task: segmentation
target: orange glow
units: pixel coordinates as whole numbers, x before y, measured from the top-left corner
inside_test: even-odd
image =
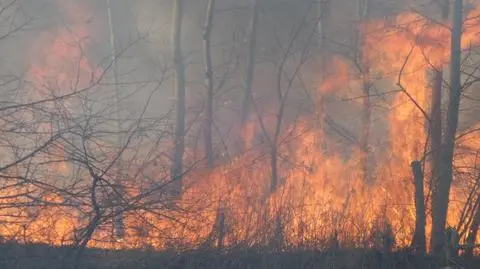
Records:
[[[334,96],[351,82],[350,72],[354,72],[342,58],[334,58],[331,64],[335,72],[318,84],[316,95],[319,108],[315,116],[305,116],[290,126],[282,138],[293,137],[297,139],[278,139],[286,142],[278,146],[279,187],[270,193],[271,168],[267,145],[253,149],[210,171],[196,170],[187,174],[183,183],[184,192],[178,202],[179,211],[163,208],[157,209],[144,208],[127,211],[124,216],[127,235],[121,240],[113,240],[108,221],[99,228],[89,246],[107,248],[134,248],[151,247],[156,249],[183,248],[195,248],[212,236],[219,209],[223,209],[225,216],[225,245],[268,245],[272,238],[280,236],[287,247],[317,246],[330,241],[335,233],[342,246],[372,246],[376,230],[391,226],[397,247],[405,247],[410,243],[415,225],[414,190],[410,168],[410,161],[422,159],[427,138],[426,123],[422,110],[428,111],[430,90],[428,86],[428,69],[448,64],[450,32],[445,28],[428,22],[417,14],[406,13],[397,17],[394,28],[381,21],[371,22],[365,43],[366,60],[371,66],[372,81],[378,80],[394,89],[404,88],[389,97],[387,145],[374,151],[378,158],[372,177],[376,180],[373,185],[362,181],[363,167],[358,163],[363,153],[359,147],[351,150],[346,158],[324,134],[322,99],[325,95]],[[53,35],[49,33],[41,39],[40,58],[33,62],[29,73],[40,95],[52,89],[51,85],[55,80],[60,89],[70,89],[77,70],[70,64],[73,58],[83,74],[93,74],[93,69],[76,46],[69,46],[70,41],[78,45],[78,36],[88,37],[87,29],[80,26],[73,28],[76,35],[61,31]],[[26,242],[43,242],[54,244],[73,243],[75,230],[88,224],[88,220],[80,220],[78,209],[66,208],[56,205],[43,207],[27,227],[22,224],[0,224],[0,234]],[[472,132],[459,142],[473,150],[463,152],[454,164],[464,168],[477,166],[476,150],[480,149],[478,133]],[[466,197],[465,183],[456,177],[452,192],[452,200],[459,201],[451,204],[447,223],[455,225]],[[147,198],[139,198],[144,190],[131,178],[126,189],[126,200],[135,200],[135,204],[148,203]],[[477,26],[467,24],[463,44],[464,48],[479,43]],[[250,122],[244,132],[247,143],[251,147],[257,126]],[[24,221],[32,218],[27,211],[2,209],[6,213],[18,213]],[[45,195],[45,201],[64,202],[61,197]],[[68,166],[54,167],[56,174],[68,171]],[[9,204],[17,199],[1,199],[2,204]],[[81,75],[80,83],[88,83],[87,75]],[[25,191],[22,187],[7,194]]]
[[[349,82],[349,67],[347,63],[338,57],[333,57],[332,61],[329,63],[329,67],[330,67],[334,74],[330,74],[332,75],[326,79],[320,84],[319,91],[322,94],[327,94],[346,86]]]

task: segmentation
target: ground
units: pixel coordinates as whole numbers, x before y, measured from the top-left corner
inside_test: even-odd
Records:
[[[0,246],[0,268],[5,269],[19,268],[24,269],[63,269],[74,268],[76,261],[80,262],[78,269],[155,269],[159,268],[178,269],[234,269],[238,268],[263,269],[305,269],[309,268],[364,269],[410,269],[439,268],[430,257],[418,257],[409,252],[403,251],[386,254],[380,252],[360,250],[322,251],[308,251],[276,252],[264,250],[237,250],[226,253],[218,251],[196,251],[179,254],[172,252],[155,252],[147,250],[139,251],[111,251],[91,249],[86,250],[80,259],[75,259],[78,250],[68,247],[53,247],[42,245],[29,245],[5,244]],[[467,261],[460,259],[456,261],[458,268],[473,269],[480,268],[480,258]]]

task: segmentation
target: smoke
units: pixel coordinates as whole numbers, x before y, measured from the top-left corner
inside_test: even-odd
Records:
[[[358,245],[379,226],[392,226],[399,246],[408,245],[414,224],[410,162],[424,157],[427,135],[425,118],[421,110],[428,110],[429,89],[427,71],[430,67],[448,65],[449,31],[408,9],[429,10],[419,1],[375,1],[365,21],[359,20],[357,6],[350,1],[332,1],[327,15],[319,20],[322,8],[314,1],[264,1],[260,14],[255,67],[253,116],[243,134],[239,126],[243,97],[251,0],[219,1],[214,22],[212,43],[215,91],[214,140],[217,164],[215,170],[202,170],[203,152],[201,142],[205,102],[204,69],[202,43],[202,28],[206,10],[205,1],[187,1],[182,38],[187,77],[187,139],[186,163],[193,166],[185,176],[185,192],[179,202],[182,212],[152,205],[151,189],[162,184],[168,176],[173,118],[171,114],[174,102],[171,37],[172,1],[137,0],[111,0],[112,26],[107,18],[107,6],[105,1],[41,0],[21,2],[21,8],[34,19],[27,31],[19,32],[6,42],[10,48],[2,51],[11,67],[0,66],[1,71],[18,73],[30,102],[80,92],[72,97],[31,107],[26,125],[37,127],[34,135],[25,135],[23,151],[56,137],[62,140],[40,152],[53,159],[37,160],[35,174],[48,173],[56,176],[43,180],[63,187],[57,194],[47,195],[42,188],[35,188],[39,201],[73,205],[73,213],[53,206],[39,213],[28,235],[36,241],[59,244],[64,238],[73,241],[74,227],[85,226],[92,217],[90,173],[101,171],[104,181],[96,193],[106,215],[119,205],[128,209],[140,207],[125,213],[126,234],[123,242],[108,241],[110,223],[105,220],[90,245],[109,248],[149,246],[166,249],[172,241],[181,246],[196,246],[210,236],[220,207],[224,211],[227,229],[226,245],[240,242],[261,245],[280,228],[286,242],[299,246],[307,241],[324,240],[341,230],[342,241]],[[466,28],[463,47],[467,49],[478,43],[478,22]],[[461,107],[467,109],[477,104],[476,90],[469,90]],[[479,118],[474,112],[464,114],[462,130],[476,124]],[[273,151],[276,155],[278,187],[271,189]],[[0,233],[12,236],[23,227],[7,224]],[[124,184],[125,200],[113,199],[118,182]],[[371,110],[369,131],[365,132],[365,97]],[[468,152],[457,161],[464,166],[477,164]],[[4,192],[6,196],[29,190],[27,184]],[[460,210],[458,204],[453,207],[449,222],[453,225]],[[237,152],[240,140],[247,140],[248,152]],[[33,215],[20,208],[16,212],[25,221]],[[469,69],[476,71],[477,59],[473,50]],[[459,188],[451,195],[464,201],[465,193]],[[465,139],[466,148],[476,148],[475,139]],[[37,233],[53,226],[52,236]],[[367,172],[373,180],[368,184],[363,181]],[[272,220],[279,217],[281,221],[272,226]],[[120,150],[118,141],[128,145]],[[55,212],[61,212],[61,218],[55,219]],[[365,36],[359,37],[359,29],[364,30]],[[83,166],[76,175],[71,171]],[[27,164],[23,169],[32,174]],[[120,164],[109,165],[118,159]],[[365,86],[372,86],[366,94]],[[16,198],[5,200],[11,204]]]

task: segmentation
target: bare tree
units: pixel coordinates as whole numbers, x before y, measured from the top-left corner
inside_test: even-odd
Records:
[[[453,26],[451,42],[451,47],[450,90],[445,133],[442,150],[442,164],[440,170],[437,193],[432,201],[432,222],[431,241],[432,253],[440,258],[443,253],[445,228],[449,201],[450,188],[453,177],[453,161],[456,135],[458,126],[459,109],[461,92],[461,47],[463,16],[463,0],[454,0],[453,22]]]
[[[255,65],[257,50],[257,37],[259,16],[262,0],[252,0],[251,13],[250,23],[248,33],[248,47],[246,63],[244,83],[244,97],[243,102],[241,123],[243,129],[250,119],[252,111],[253,91],[253,85],[255,70]]]
[[[214,122],[214,94],[215,90],[214,79],[214,73],[212,61],[211,44],[211,36],[214,23],[216,0],[208,0],[205,21],[203,31],[203,49],[204,63],[205,85],[207,92],[206,99],[207,97],[207,103],[204,127],[204,142],[205,158],[207,161],[207,165],[209,169],[213,169],[215,164],[215,163],[212,139],[212,130]],[[225,227],[225,213],[221,201],[217,212],[212,235],[216,241],[214,245],[220,249],[224,247]]]
[[[185,148],[185,135],[186,101],[185,70],[182,49],[182,23],[184,12],[184,0],[176,0],[174,3],[173,16],[172,45],[175,69],[175,82],[176,98],[174,142],[174,148],[171,173],[172,179],[179,180],[182,178],[183,170],[183,159]]]
[[[114,99],[114,110],[115,116],[116,130],[119,134],[117,139],[118,139],[119,148],[122,142],[120,134],[121,128],[120,118],[119,111],[119,104],[118,73],[118,53],[116,37],[115,24],[113,20],[112,10],[113,8],[110,0],[107,0],[107,13],[109,22],[110,34],[111,55],[113,64],[112,68],[113,78],[113,87],[115,88]],[[124,224],[123,215],[120,213],[116,215],[115,224],[115,228],[116,236],[120,238],[124,237]],[[120,181],[120,177],[118,174],[117,179],[117,186],[121,186],[122,184]],[[119,167],[121,167],[121,160],[119,160]]]
[[[371,7],[371,0],[358,0],[357,12],[359,21],[362,25],[356,33],[356,40],[355,44],[356,52],[355,62],[360,74],[362,82],[363,100],[362,125],[363,127],[360,141],[362,153],[361,158],[361,162],[364,181],[367,182],[370,180],[369,172],[370,146],[371,118],[372,111],[371,98],[373,84],[370,77],[370,68],[367,57],[364,56],[364,49],[363,40],[365,39],[365,35],[367,31],[366,26],[366,20],[368,20]]]
[[[441,65],[432,67],[433,77],[431,101],[431,107],[429,127],[430,142],[431,162],[432,167],[431,172],[430,187],[432,195],[432,201],[435,200],[438,194],[438,188],[440,176],[440,168],[442,165],[442,111],[442,90],[444,78],[443,73],[443,66]],[[448,20],[450,6],[449,2],[441,0],[438,4],[441,9],[441,20],[444,21]],[[436,204],[432,202],[432,210],[431,212],[433,220],[436,210]]]
[[[204,68],[205,76],[205,86],[207,90],[207,103],[205,119],[204,126],[204,143],[205,155],[207,162],[208,168],[213,168],[214,164],[214,155],[212,141],[213,115],[214,93],[213,68],[212,64],[211,45],[211,35],[213,27],[213,23],[215,11],[216,0],[209,0],[207,5],[207,9],[205,22],[203,32]]]

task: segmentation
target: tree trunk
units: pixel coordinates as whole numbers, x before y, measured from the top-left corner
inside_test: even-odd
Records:
[[[176,98],[175,117],[174,144],[173,161],[171,174],[172,180],[179,180],[182,178],[183,170],[183,159],[185,144],[185,125],[186,109],[185,74],[184,61],[182,51],[182,22],[183,16],[184,0],[175,0],[173,11],[174,19],[172,37],[173,52],[175,71],[175,82]],[[178,186],[175,186],[175,192],[179,192]]]
[[[213,112],[214,87],[213,72],[211,50],[211,35],[213,27],[213,21],[215,13],[215,6],[216,0],[209,0],[207,7],[206,17],[203,32],[203,40],[204,62],[205,81],[205,85],[207,92],[207,103],[205,120],[204,127],[204,143],[205,157],[207,161],[207,165],[210,169],[214,167],[214,157],[212,141]]]
[[[436,197],[434,197],[432,207],[433,211],[431,240],[432,254],[437,257],[442,257],[444,246],[444,237],[449,201],[449,196],[451,184],[453,176],[453,162],[455,143],[455,138],[457,130],[461,90],[460,72],[461,62],[461,44],[463,17],[463,0],[454,0],[453,26],[451,42],[451,72],[449,101],[447,115],[447,123],[442,151],[442,160]]]
[[[440,62],[439,65],[434,67],[432,71],[433,73],[432,93],[431,100],[431,107],[429,132],[430,138],[431,166],[431,172],[430,187],[432,194],[432,202],[437,199],[438,188],[440,175],[440,170],[442,159],[442,113],[441,109],[442,105],[442,97],[443,73],[443,66]],[[449,4],[448,0],[442,0],[439,4],[441,11],[441,16],[442,22],[446,22],[448,20],[449,12]],[[436,211],[436,204],[432,203],[432,220]]]
[[[251,115],[251,110],[253,98],[253,84],[255,67],[257,36],[259,15],[260,5],[261,0],[252,0],[252,8],[251,19],[249,28],[248,41],[249,42],[248,47],[246,66],[246,73],[244,83],[244,96],[242,112],[242,127],[243,129],[250,119]]]
[[[369,146],[371,127],[371,101],[370,97],[372,85],[369,76],[369,66],[366,62],[365,56],[363,50],[363,43],[365,29],[361,26],[356,35],[356,43],[357,52],[356,59],[360,74],[362,78],[363,101],[362,124],[362,133],[360,141],[361,153],[361,163],[364,182],[370,182],[369,169]],[[366,18],[368,18],[370,6],[370,0],[358,0],[357,12],[360,23],[364,23]]]
[[[415,203],[416,215],[415,230],[412,241],[412,247],[416,248],[418,254],[423,255],[426,253],[426,236],[425,232],[426,220],[425,212],[424,195],[424,175],[419,161],[415,161],[411,163],[412,168],[412,172],[414,176],[415,190]]]
[[[113,81],[114,93],[113,108],[115,112],[115,120],[117,136],[117,146],[119,150],[122,146],[122,139],[120,135],[121,129],[119,109],[119,100],[118,77],[117,45],[116,39],[115,26],[113,19],[111,0],[106,0],[107,8],[108,21],[110,30],[110,39],[111,53]],[[114,233],[117,238],[124,238],[124,220],[123,215],[122,208],[115,204],[113,208],[114,214]],[[120,180],[120,175],[119,175],[122,164],[121,163],[122,161],[120,156],[117,161],[118,162],[117,169],[117,173],[115,185],[118,187],[117,193],[123,194],[122,182]],[[115,203],[119,203],[121,201],[121,197],[118,197],[118,199],[115,199]]]
[[[364,95],[363,102],[362,125],[363,127],[361,139],[361,151],[362,149],[361,160],[362,170],[364,182],[371,182],[371,178],[369,174],[369,163],[370,147],[369,140],[370,142],[371,120],[371,100],[369,96],[371,89],[371,84],[364,80],[362,86]]]
[[[443,71],[438,67],[438,69],[433,71],[434,73],[431,104],[430,126],[429,130],[430,134],[430,140],[431,164],[432,168],[431,173],[430,187],[432,193],[433,201],[437,195],[437,190],[439,182],[441,162],[442,150],[442,118],[441,105],[442,93],[443,75]],[[431,209],[435,209],[435,204],[433,204]],[[434,210],[432,210],[433,215]]]
[[[270,188],[270,193],[276,192],[275,191],[278,185],[278,154],[277,143],[277,139],[273,139],[275,140],[275,144],[271,143],[273,144],[270,152],[271,162],[271,168],[272,172]]]
[[[211,51],[211,35],[213,28],[213,22],[215,14],[215,10],[216,0],[208,0],[206,15],[203,33],[203,48],[205,80],[205,85],[207,92],[207,102],[204,131],[204,143],[205,157],[207,161],[207,166],[210,170],[214,168],[214,156],[212,140],[213,112],[214,87],[213,70]],[[222,203],[220,202],[216,217],[215,224],[213,228],[213,235],[216,235],[215,242],[216,247],[220,249],[224,247],[225,227],[225,215]]]

